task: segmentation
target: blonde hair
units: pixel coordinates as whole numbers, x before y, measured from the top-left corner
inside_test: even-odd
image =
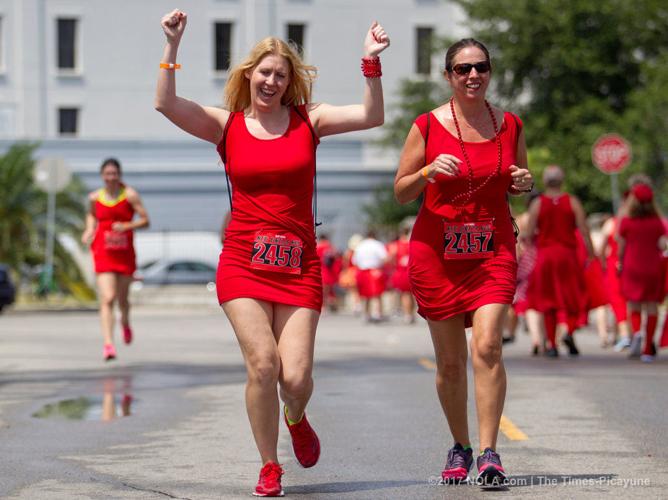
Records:
[[[226,108],[230,111],[243,111],[251,104],[250,82],[246,75],[248,71],[252,72],[259,63],[268,55],[275,55],[283,57],[288,63],[289,68],[289,83],[285,93],[282,98],[282,105],[300,105],[310,102],[312,84],[316,77],[317,69],[313,66],[304,64],[297,52],[291,45],[280,39],[272,37],[267,37],[255,45],[243,62],[232,69],[224,90]]]

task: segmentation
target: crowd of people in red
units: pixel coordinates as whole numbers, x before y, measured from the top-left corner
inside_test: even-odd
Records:
[[[559,344],[563,344],[571,357],[580,355],[573,333],[592,322],[598,334],[601,348],[613,347],[619,352],[629,349],[629,356],[647,362],[653,361],[659,348],[668,346],[668,320],[664,322],[659,340],[654,339],[659,321],[658,307],[668,293],[668,253],[666,249],[668,221],[663,219],[655,202],[650,179],[643,175],[632,175],[618,214],[597,214],[588,218],[579,200],[563,190],[564,172],[553,164],[545,169],[543,177],[544,190],[527,196],[527,210],[517,217],[519,236],[516,250],[518,258],[517,289],[506,323],[504,343],[512,342],[522,319],[525,331],[531,335],[532,354],[555,358],[559,356]],[[353,234],[345,251],[338,251],[325,233],[319,237],[317,251],[321,261],[325,307],[334,313],[346,305],[358,314],[363,311],[366,322],[379,323],[398,315],[408,324],[415,322],[415,301],[408,276],[411,224],[404,224],[395,238],[383,244],[372,230],[363,237]],[[390,304],[392,310],[385,311],[382,304]]]

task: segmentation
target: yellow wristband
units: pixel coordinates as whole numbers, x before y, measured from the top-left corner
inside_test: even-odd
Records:
[[[429,171],[428,167],[426,166],[421,169],[421,175],[426,179],[428,179]]]
[[[160,63],[159,67],[162,69],[169,69],[176,70],[181,68],[181,66],[180,64],[172,63]]]

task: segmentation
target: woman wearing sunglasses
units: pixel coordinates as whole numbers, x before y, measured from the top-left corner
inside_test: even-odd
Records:
[[[438,395],[454,440],[442,474],[443,483],[467,483],[473,459],[467,419],[467,341],[464,328],[472,326],[471,349],[479,430],[480,454],[477,458],[478,482],[483,485],[501,485],[506,479],[496,447],[506,390],[506,378],[501,351],[503,323],[515,292],[517,269],[513,225],[506,194],[519,194],[532,190],[533,178],[527,167],[526,147],[521,121],[513,114],[491,106],[485,98],[491,75],[491,63],[488,51],[483,44],[473,39],[463,39],[451,46],[446,55],[444,76],[452,90],[452,98],[441,106],[417,118],[406,139],[395,181],[395,195],[400,203],[408,203],[424,193],[423,202],[412,233],[410,245],[409,274],[419,313],[428,320],[437,364],[436,384]]]

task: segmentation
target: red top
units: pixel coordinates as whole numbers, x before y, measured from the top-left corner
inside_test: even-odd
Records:
[[[232,186],[232,216],[225,233],[225,243],[220,258],[217,276],[217,290],[220,303],[243,297],[321,310],[322,290],[320,263],[317,253],[312,210],[313,181],[315,170],[315,160],[313,138],[308,124],[291,108],[288,129],[278,138],[263,140],[252,135],[247,128],[243,111],[230,114],[226,144],[218,144],[219,155],[226,148],[227,163],[226,167]],[[257,231],[279,235],[290,235],[301,240],[303,245],[302,269],[300,274],[289,274],[263,269],[251,268],[251,258]],[[300,113],[308,119],[305,107],[301,106]]]
[[[468,189],[467,169],[458,138],[450,132],[431,113],[428,139],[426,147],[425,164],[431,163],[439,154],[448,153],[462,160],[460,166],[461,174],[455,178],[442,175],[435,176],[436,183],[427,183],[424,192],[424,199],[411,234],[409,269],[411,284],[421,315],[432,320],[441,320],[474,310],[483,305],[493,303],[512,303],[516,281],[515,239],[506,195],[512,183],[509,167],[517,164],[517,145],[522,125],[518,117],[505,112],[499,135],[502,147],[501,175],[495,177],[482,189],[475,193],[470,201],[465,204],[461,212],[450,203],[453,198]],[[494,219],[494,255],[488,259],[454,260],[444,259],[444,221],[465,221],[476,222]],[[497,169],[498,152],[495,139],[466,143],[465,147],[473,168],[474,189]],[[418,117],[415,122],[424,138],[426,134],[427,114]]]
[[[621,287],[623,295],[628,301],[641,302],[659,302],[663,300],[664,282],[663,276],[664,268],[661,252],[659,248],[659,239],[666,234],[666,228],[662,220],[656,216],[636,218],[626,217],[621,220],[619,226],[619,234],[625,241],[625,247],[622,264],[621,281]]]
[[[571,204],[570,196],[565,192],[555,197],[551,197],[544,194],[540,195],[540,210],[538,218],[538,232],[536,240],[536,244],[538,248],[554,245],[561,245],[576,249],[576,233],[577,228],[575,216]]]
[[[97,190],[97,196],[94,206],[94,214],[97,220],[97,227],[91,247],[96,273],[110,272],[127,275],[132,275],[136,269],[136,259],[133,244],[133,231],[116,232],[111,229],[113,222],[129,222],[133,219],[135,211],[127,199],[125,186],[122,186],[116,199],[108,200],[105,195],[105,189]]]
[[[396,269],[405,269],[408,267],[409,259],[409,240],[400,238],[393,242],[395,247],[396,254],[395,255],[395,265]]]

